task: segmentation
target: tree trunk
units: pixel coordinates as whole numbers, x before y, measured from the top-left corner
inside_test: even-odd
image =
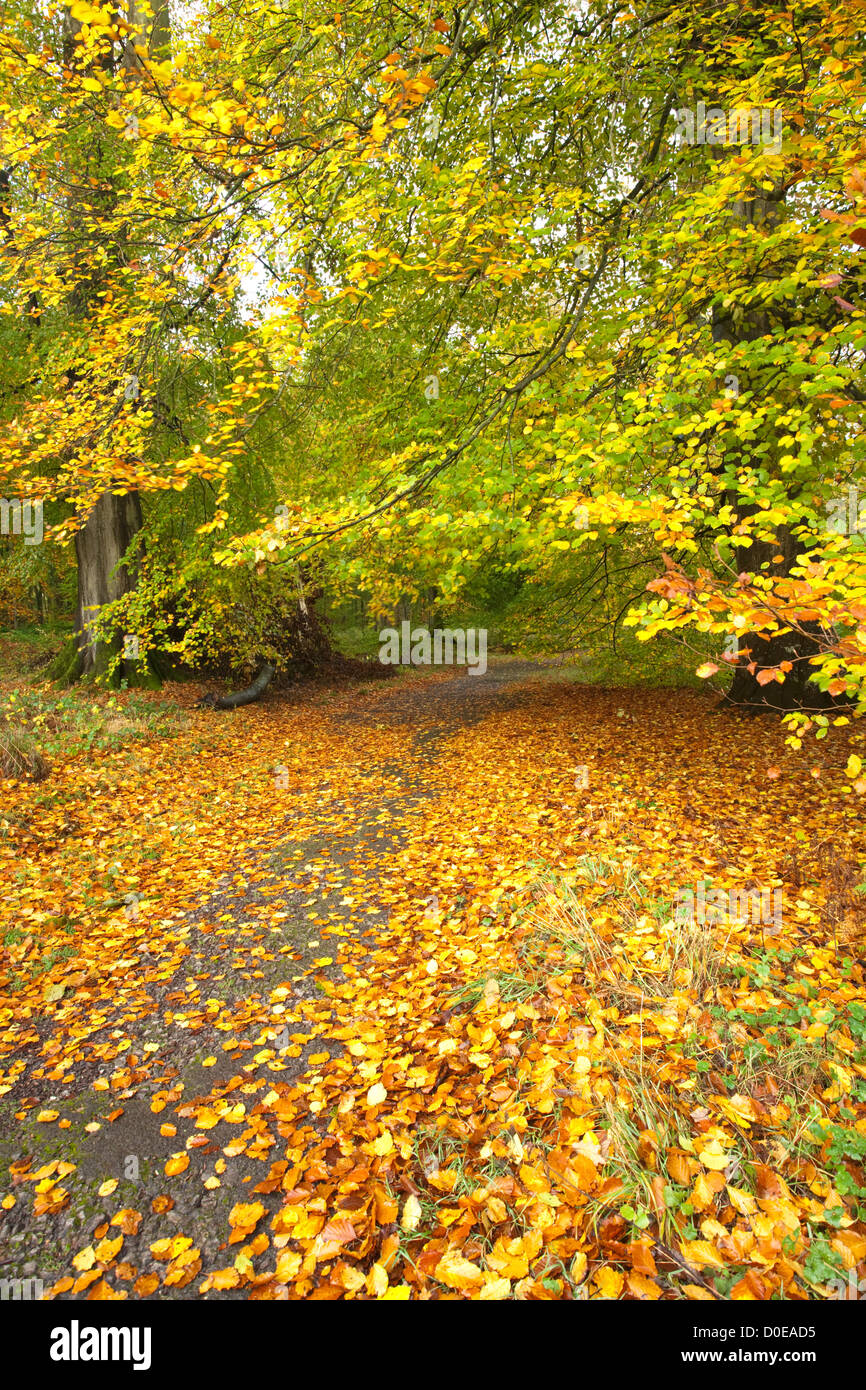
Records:
[[[104,674],[113,656],[123,647],[123,634],[118,634],[108,642],[98,640],[94,628],[98,612],[104,605],[121,597],[135,588],[137,567],[133,558],[123,563],[123,557],[142,526],[141,507],[137,492],[119,496],[106,492],[100,496],[76,537],[76,553],[78,565],[78,599],[76,623],[76,642],[78,658],[77,675]],[[130,658],[122,661],[122,675],[133,683],[137,673],[137,660]]]
[[[123,633],[108,640],[98,640],[94,629],[96,617],[103,605],[123,596],[135,587],[138,568],[133,554],[126,563],[123,557],[142,526],[142,510],[137,491],[118,496],[107,490],[97,500],[75,538],[78,573],[78,598],[73,649],[62,652],[50,670],[54,678],[70,683],[81,676],[104,675],[112,659],[123,647]],[[159,0],[146,13],[138,0],[130,0],[127,9],[129,23],[149,25],[148,48],[150,56],[170,56],[171,40],[168,0]],[[161,682],[149,662],[131,656],[122,658],[119,675],[131,684],[157,685]],[[74,52],[74,40],[83,23],[64,10],[64,52],[68,60]],[[121,59],[128,73],[142,67],[132,44],[127,42]],[[87,313],[87,306],[73,301],[72,312]],[[112,69],[114,60],[109,57],[102,65]]]
[[[738,706],[756,711],[764,710],[825,709],[837,702],[808,681],[813,669],[808,659],[819,652],[826,636],[815,623],[768,638],[750,632],[739,639],[740,656],[726,700]],[[754,540],[750,546],[739,547],[734,550],[736,573],[780,577],[788,576],[804,543],[796,539],[787,526],[779,526],[774,541]],[[712,330],[714,342],[744,343],[773,334],[773,323],[766,311],[746,311],[731,309],[724,313],[714,310]],[[782,190],[756,191],[752,198],[736,200],[731,206],[732,219],[741,226],[749,225],[771,231],[784,216]],[[740,522],[754,515],[757,509],[746,503],[735,489],[725,495]],[[783,683],[773,679],[762,685],[758,675],[768,668],[779,668],[782,662],[792,663]],[[736,390],[755,389],[756,383],[740,378]]]
[[[809,660],[824,648],[830,636],[815,623],[804,623],[797,628],[768,638],[751,633],[740,639],[740,654],[733,680],[726,697],[730,703],[755,711],[766,710],[791,711],[796,709],[820,711],[844,703],[833,698],[809,681],[813,669]],[[737,572],[788,575],[804,542],[796,540],[787,526],[780,526],[773,541],[754,541],[752,545],[735,551]],[[782,684],[774,679],[762,685],[758,678],[762,670],[779,668],[783,662],[792,664]],[[738,519],[751,514],[750,510],[739,506]]]

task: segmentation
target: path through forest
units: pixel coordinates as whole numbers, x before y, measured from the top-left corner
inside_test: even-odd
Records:
[[[526,663],[499,663],[483,677],[450,673],[310,697],[280,697],[224,717],[193,712],[178,738],[53,770],[49,794],[23,786],[4,813],[3,855],[28,891],[17,900],[18,935],[5,952],[2,1112],[2,1276],[39,1279],[55,1297],[573,1297],[714,1297],[719,1270],[761,1296],[804,1284],[789,1236],[841,1200],[817,1155],[797,1152],[799,1188],[787,1168],[785,1086],[806,1084],[834,1118],[864,1067],[830,1045],[805,988],[796,1080],[788,1055],[746,1074],[743,1049],[766,992],[820,978],[839,1038],[850,1037],[850,1009],[864,998],[859,967],[826,950],[828,913],[853,930],[820,872],[820,837],[832,832],[836,867],[855,860],[858,823],[837,800],[828,812],[811,758],[785,749],[778,725],[719,716],[700,694],[583,688]],[[670,899],[700,875],[738,885],[778,885],[785,898],[784,930],[763,923],[702,929],[703,943],[684,948],[670,920]],[[629,1231],[617,1205],[614,1147],[633,1142],[646,1221]],[[705,1221],[673,1223],[658,1177],[662,1171]],[[745,1013],[739,1034],[724,1032],[734,997]]]
[[[176,1135],[162,1134],[165,1096],[188,1101],[219,1086],[219,1096],[233,1094],[236,1065],[261,1031],[263,983],[280,988],[287,978],[286,954],[291,961],[292,985],[276,1023],[320,993],[313,976],[340,977],[339,967],[314,964],[323,952],[310,925],[326,907],[329,936],[361,927],[365,937],[387,929],[388,911],[375,905],[380,858],[405,844],[405,821],[431,794],[425,774],[438,755],[443,736],[504,704],[502,693],[537,669],[523,662],[501,665],[478,678],[467,674],[445,682],[387,691],[368,714],[366,700],[339,712],[337,730],[349,740],[356,729],[412,728],[412,758],[372,761],[365,769],[366,796],[349,807],[326,777],[315,790],[320,823],[315,832],[298,839],[291,835],[292,810],[283,808],[285,764],[274,758],[274,803],[281,817],[268,845],[242,849],[235,864],[183,918],[184,957],[173,971],[157,971],[146,993],[154,1008],[138,1013],[133,1028],[118,1008],[111,1019],[123,1025],[123,1040],[136,1063],[122,1081],[148,1080],[145,1087],[124,1095],[120,1114],[107,1125],[97,1122],[105,1109],[99,1094],[82,1089],[98,1080],[96,1059],[62,1085],[39,1077],[40,1114],[55,1106],[58,1120],[82,1135],[78,1182],[64,1178],[71,1195],[51,1221],[20,1204],[3,1218],[2,1270],[4,1278],[41,1277],[45,1285],[77,1248],[78,1233],[98,1224],[97,1213],[118,1207],[120,1194],[144,1210],[165,1191],[164,1165],[181,1145]],[[255,1161],[236,1154],[218,1191],[201,1188],[215,1145],[190,1150],[191,1162],[173,1204],[159,1228],[180,1229],[213,1258],[228,1229],[228,1210],[246,1183],[258,1177]],[[210,997],[234,1009],[236,1046],[205,1061],[198,1028],[168,1025],[161,1015],[191,957],[210,980]],[[71,1145],[65,1127],[47,1133],[33,1122],[21,1132],[13,1117],[18,1096],[10,1091],[3,1103],[4,1131],[0,1144],[3,1170],[35,1154],[27,1174],[57,1162],[68,1164]],[[280,1081],[301,1076],[318,1045],[304,1039],[304,1018],[293,1017],[294,1040],[280,1048]],[[135,1233],[126,1232],[123,1262],[141,1274],[161,1267],[148,1250],[154,1223],[145,1221]],[[237,948],[235,923],[258,924],[280,906],[280,924],[270,929],[282,939],[276,951],[263,950],[259,934]],[[354,900],[337,899],[334,886],[361,872],[365,880],[363,920],[358,923]],[[41,1056],[55,1044],[49,1027],[40,1028]],[[134,902],[123,913],[130,926],[142,919],[142,909]],[[177,1129],[184,1139],[195,1133],[190,1116]],[[117,1185],[94,1203],[93,1185]],[[184,1281],[175,1292],[195,1297],[196,1287]],[[101,1037],[110,1031],[108,1020],[93,1032]],[[142,958],[161,958],[145,948]],[[33,1094],[26,1113],[33,1118]],[[244,1070],[243,1085],[253,1084]]]

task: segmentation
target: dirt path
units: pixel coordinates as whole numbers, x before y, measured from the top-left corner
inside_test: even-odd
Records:
[[[433,794],[428,775],[441,756],[442,739],[520,701],[520,684],[545,673],[528,662],[494,665],[484,676],[463,675],[437,683],[400,685],[383,692],[370,709],[350,703],[333,718],[337,734],[351,741],[355,730],[411,729],[408,759],[384,759],[366,766],[367,795],[355,809],[344,805],[326,777],[319,786],[321,832],[298,839],[276,831],[269,846],[239,852],[237,861],[186,915],[179,929],[185,939],[184,962],[147,989],[148,1004],[134,1020],[106,1009],[105,1034],[121,1026],[129,1065],[118,1074],[94,1061],[75,1067],[75,1082],[65,1086],[24,1073],[1,1102],[0,1167],[31,1183],[39,1171],[65,1195],[58,1209],[37,1214],[23,1199],[0,1215],[0,1275],[7,1280],[41,1280],[43,1287],[91,1276],[87,1256],[73,1267],[72,1256],[124,1235],[121,1271],[128,1285],[166,1272],[148,1247],[178,1231],[205,1270],[216,1263],[229,1231],[229,1211],[262,1177],[261,1155],[251,1159],[246,1145],[222,1161],[218,1188],[203,1185],[225,1145],[208,1141],[187,1151],[189,1138],[203,1137],[194,1120],[206,1098],[230,1111],[232,1097],[258,1095],[275,1079],[285,1084],[303,1076],[313,1056],[334,1055],[340,1045],[322,1041],[316,1017],[322,979],[342,979],[340,966],[315,964],[328,958],[326,947],[336,936],[387,941],[388,910],[379,900],[379,865],[405,844],[413,820]],[[225,1051],[221,1034],[210,1027],[186,1028],[175,1002],[191,975],[208,980],[209,1007],[223,1029],[230,1013],[234,1046]],[[198,1281],[181,1262],[174,1285],[160,1285],[158,1297],[198,1298]],[[281,919],[263,948],[261,932],[246,936],[248,923],[278,910]],[[355,897],[339,897],[341,888],[362,876],[365,907],[359,923]],[[189,1167],[167,1180],[164,1165],[179,1151],[189,1154]],[[287,991],[263,1028],[270,992],[281,987]],[[58,1297],[86,1297],[92,1281],[58,1291]],[[118,1210],[142,1214],[136,1230],[132,1216],[122,1225],[109,1225]],[[116,1103],[108,1110],[99,1082],[110,1084]],[[266,1207],[277,1208],[280,1192],[261,1194]],[[43,1049],[52,1027],[44,1019],[38,1033]],[[48,1125],[35,1118],[47,1111],[60,1119]],[[308,927],[312,919],[328,923],[323,933]],[[221,1290],[219,1297],[246,1297],[241,1291]],[[282,822],[287,831],[293,818],[290,804]]]
[[[0,1193],[0,1255],[6,1280],[37,1280],[59,1299],[797,1298],[832,1297],[824,1280],[866,1252],[861,1223],[866,1007],[862,962],[862,820],[855,799],[836,794],[845,777],[846,741],[791,751],[777,723],[716,715],[704,694],[584,687],[527,664],[502,663],[483,677],[442,675],[270,700],[224,717],[195,713],[176,737],[57,767],[47,788],[18,787],[0,816],[0,868],[20,889],[16,905],[7,900],[0,1044],[1,1160],[11,1179]],[[726,903],[772,892],[779,919],[674,920],[673,899],[708,882]],[[116,894],[132,887],[138,896],[125,913]]]

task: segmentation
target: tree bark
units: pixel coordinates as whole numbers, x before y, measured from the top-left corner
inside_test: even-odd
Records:
[[[124,561],[123,557],[142,526],[141,507],[137,492],[118,497],[107,491],[99,497],[75,540],[78,566],[78,597],[76,630],[79,659],[78,675],[104,675],[111,659],[122,647],[122,634],[108,641],[97,639],[95,621],[102,606],[119,598],[136,587],[137,567],[133,558]],[[138,663],[128,658],[122,662],[123,675],[131,682],[135,679]]]
[[[819,653],[827,636],[815,623],[768,638],[753,632],[740,637],[741,654],[726,698],[731,704],[755,711],[767,710],[824,709],[838,703],[811,683],[809,658]],[[752,544],[734,549],[734,562],[738,574],[788,576],[804,543],[793,536],[788,526],[779,526],[774,541],[754,540]],[[730,311],[726,313],[714,312],[712,330],[714,342],[740,343],[771,335],[774,327],[767,311]],[[736,200],[731,206],[732,219],[741,226],[750,225],[771,232],[785,215],[781,191],[756,191],[751,198]],[[754,515],[757,509],[746,504],[735,489],[725,495],[740,522]],[[763,669],[779,667],[783,661],[792,663],[783,683],[774,679],[762,685],[758,678]],[[754,383],[740,379],[738,390],[754,389]]]
[[[199,703],[199,708],[210,708],[224,710],[234,709],[253,702],[260,698],[275,674],[275,668],[271,663],[266,663],[250,686],[226,696],[218,697],[210,693],[205,695]]]
[[[117,496],[109,490],[99,497],[76,535],[75,544],[78,572],[78,592],[74,649],[61,654],[51,671],[54,676],[69,683],[82,676],[103,675],[122,646],[122,633],[108,641],[97,639],[94,623],[102,606],[133,590],[137,579],[137,565],[133,557],[124,562],[124,556],[142,526],[142,512],[138,492]],[[164,57],[170,55],[171,35],[167,0],[158,0],[152,8],[148,38],[148,50],[151,56]],[[159,679],[147,661],[140,667],[137,659],[122,659],[121,675],[132,684],[160,684]],[[68,60],[74,51],[74,39],[82,25],[67,8],[64,12],[64,50]],[[137,0],[130,0],[127,9],[129,23],[147,25],[148,19]],[[130,72],[140,63],[131,44],[126,44],[122,62]],[[84,315],[88,306],[72,301],[72,311]]]

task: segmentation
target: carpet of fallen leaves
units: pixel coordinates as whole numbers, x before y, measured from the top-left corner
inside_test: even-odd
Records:
[[[78,1168],[75,1123],[51,1097],[91,1093],[90,1135],[106,1130],[142,1095],[176,1146],[136,1200],[122,1173],[106,1171],[97,1191],[105,1209],[79,1247],[63,1251],[52,1297],[445,1298],[801,1299],[830,1297],[830,1278],[866,1275],[866,1000],[862,964],[862,802],[840,790],[855,734],[793,753],[776,723],[717,714],[706,695],[593,689],[543,677],[494,687],[452,675],[292,704],[276,699],[226,717],[193,712],[179,735],[58,764],[44,784],[2,784],[0,1090],[23,1137],[1,1187],[0,1220],[26,1207],[30,1224],[59,1218]],[[672,914],[674,895],[703,881],[728,888],[780,888],[782,926],[729,919],[691,925]],[[240,1161],[248,1166],[217,1246],[206,1248],[170,1217],[181,1184],[218,1192]],[[209,1094],[188,1094],[172,1053],[190,1040],[220,1076]],[[295,860],[288,851],[319,838],[347,851]],[[52,1132],[55,1156],[41,1162],[26,1136]],[[299,907],[308,930],[302,946],[281,929]],[[214,965],[196,947],[208,938],[221,945]],[[132,1257],[147,1233],[148,1272]],[[215,982],[229,975],[237,986],[227,1000]],[[236,892],[211,901],[217,881]],[[471,718],[458,697],[472,688]]]

